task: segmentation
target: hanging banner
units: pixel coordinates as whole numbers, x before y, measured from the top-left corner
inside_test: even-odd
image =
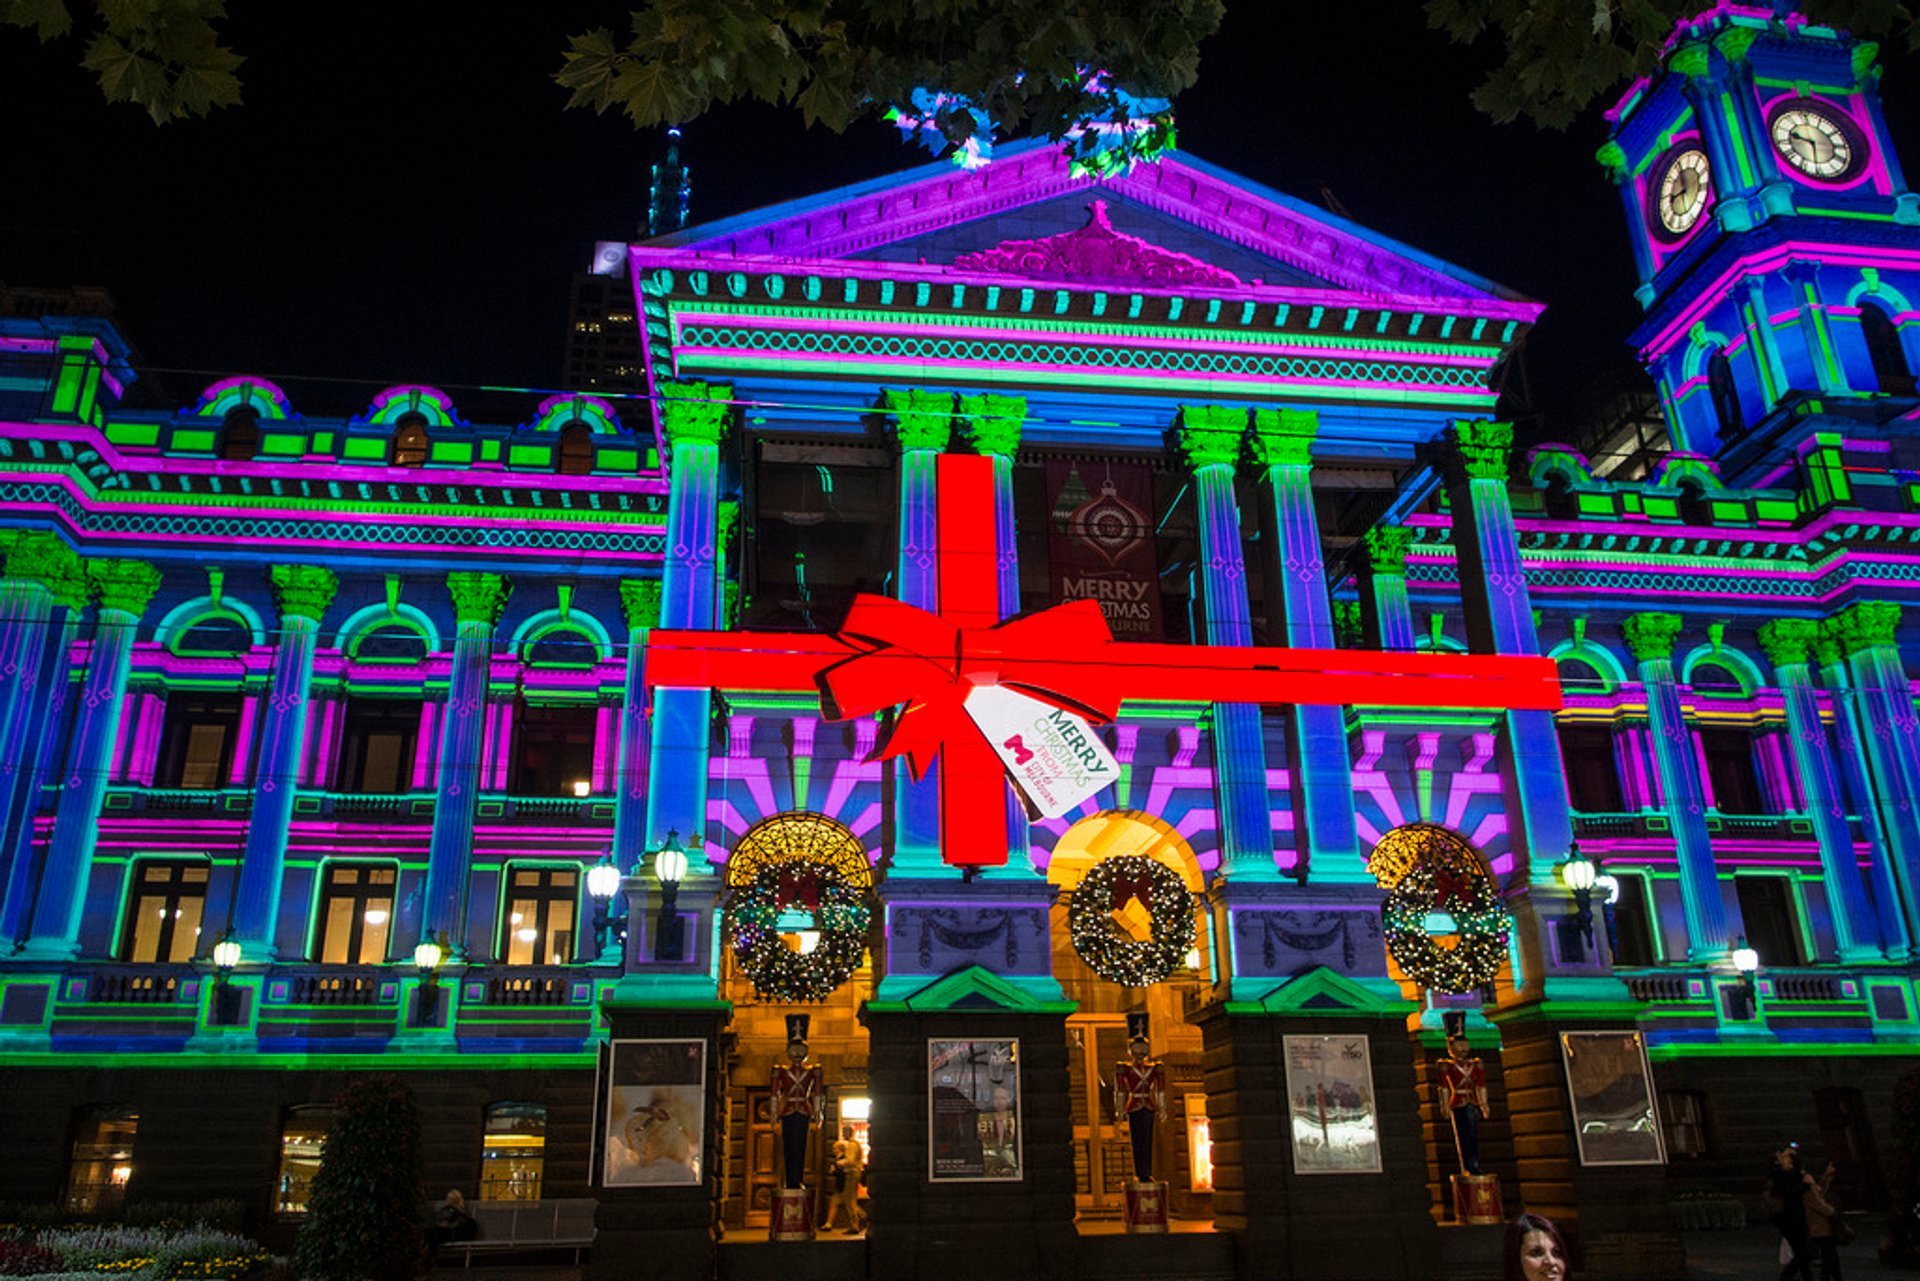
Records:
[[[1158,641],[1164,636],[1153,520],[1152,475],[1148,468],[1137,464],[1056,460],[1046,461],[1049,520],[1050,593],[1055,604],[1087,598],[1098,602],[1115,639],[1123,641]]]

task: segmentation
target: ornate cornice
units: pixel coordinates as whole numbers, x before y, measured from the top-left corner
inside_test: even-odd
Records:
[[[458,624],[481,623],[491,628],[497,624],[511,594],[511,583],[498,573],[479,571],[457,571],[447,574],[448,588]]]
[[[1285,408],[1258,408],[1253,411],[1250,447],[1255,462],[1263,466],[1294,465],[1311,465],[1311,449],[1318,430],[1318,415],[1316,411]]]
[[[899,448],[904,451],[919,450],[945,451],[950,441],[954,424],[954,397],[952,393],[913,388],[904,390],[888,389],[883,392],[883,406]]]
[[[962,417],[964,434],[977,453],[1012,458],[1019,448],[1027,409],[1026,397],[988,393],[977,395],[964,395],[959,398],[959,411]]]
[[[1169,250],[1115,229],[1109,221],[1106,200],[1095,199],[1088,204],[1089,220],[1083,228],[1037,239],[1009,240],[991,248],[957,257],[952,264],[956,270],[1003,273],[1057,280],[1085,280],[1132,287],[1181,285],[1224,289],[1240,286],[1239,277],[1190,255]]]
[[[280,616],[306,618],[318,623],[337,592],[338,577],[331,569],[313,566],[273,565],[270,571],[270,579]]]
[[[619,585],[620,600],[629,630],[638,631],[652,628],[658,625],[660,616],[662,583],[655,579],[622,579]]]
[[[1623,622],[1623,639],[1636,660],[1643,662],[1671,658],[1683,621],[1680,615],[1666,612],[1645,612],[1629,615]]]

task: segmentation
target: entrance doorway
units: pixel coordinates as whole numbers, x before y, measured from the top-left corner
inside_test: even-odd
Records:
[[[1112,1069],[1126,1058],[1127,1033],[1124,1015],[1071,1015],[1067,1027],[1077,1209],[1081,1217],[1099,1219],[1121,1217],[1125,1181],[1132,1176],[1130,1143],[1112,1107]]]

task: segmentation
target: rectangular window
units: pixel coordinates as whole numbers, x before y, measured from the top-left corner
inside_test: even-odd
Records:
[[[422,705],[418,700],[350,698],[345,707],[337,789],[343,793],[370,794],[396,794],[410,791]]]
[[[1721,814],[1754,815],[1767,812],[1754,757],[1752,737],[1746,730],[1709,729],[1700,731],[1700,738],[1714,797],[1715,807]]]
[[[126,1188],[133,1171],[133,1148],[139,1115],[131,1109],[115,1108],[94,1111],[83,1115],[76,1130],[66,1197],[66,1210],[89,1214],[118,1212],[124,1201]]]
[[[303,1214],[307,1211],[311,1184],[318,1169],[332,1117],[331,1109],[324,1106],[305,1106],[292,1109],[283,1127],[281,1162],[275,1202],[276,1213]]]
[[[1668,1090],[1660,1093],[1660,1106],[1669,1156],[1674,1159],[1696,1159],[1707,1155],[1704,1095],[1696,1091]]]
[[[322,892],[320,935],[316,959],[325,964],[371,965],[383,963],[387,958],[391,928],[396,871],[390,866],[334,864],[328,866]]]
[[[177,963],[191,960],[198,952],[206,902],[209,868],[205,863],[148,861],[136,863],[132,894],[123,933],[122,960],[135,963]]]
[[[479,1188],[481,1200],[539,1200],[543,1181],[546,1128],[546,1107],[534,1104],[500,1104],[488,1108],[486,1113],[481,1176]]]
[[[1619,889],[1618,900],[1613,909],[1617,939],[1614,959],[1616,966],[1626,968],[1645,967],[1657,964],[1658,960],[1648,916],[1648,901],[1644,879],[1641,875],[1614,873]]]
[[[591,783],[598,724],[598,705],[591,704],[521,705],[513,718],[513,753],[509,792],[516,797],[575,796],[575,783]]]
[[[1798,966],[1807,963],[1791,881],[1788,877],[1775,875],[1738,875],[1735,879],[1737,897],[1748,943],[1758,954],[1763,967]]]
[[[209,696],[175,693],[166,700],[160,755],[155,774],[155,786],[188,789],[217,789],[226,786],[231,774],[243,699],[239,695]]]
[[[509,965],[563,965],[571,961],[578,879],[577,869],[515,867],[510,870],[507,919],[501,953]]]
[[[1558,732],[1572,807],[1580,813],[1611,814],[1623,812],[1625,805],[1615,758],[1613,733],[1610,729],[1594,727],[1561,727]]]

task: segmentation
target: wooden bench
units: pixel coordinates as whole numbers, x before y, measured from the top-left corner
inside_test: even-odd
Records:
[[[466,1269],[471,1271],[473,1254],[517,1251],[572,1250],[575,1267],[580,1261],[582,1251],[593,1244],[595,1233],[594,1218],[598,1203],[592,1197],[533,1201],[470,1201],[467,1208],[478,1230],[474,1239],[445,1243],[441,1251],[464,1253]]]

